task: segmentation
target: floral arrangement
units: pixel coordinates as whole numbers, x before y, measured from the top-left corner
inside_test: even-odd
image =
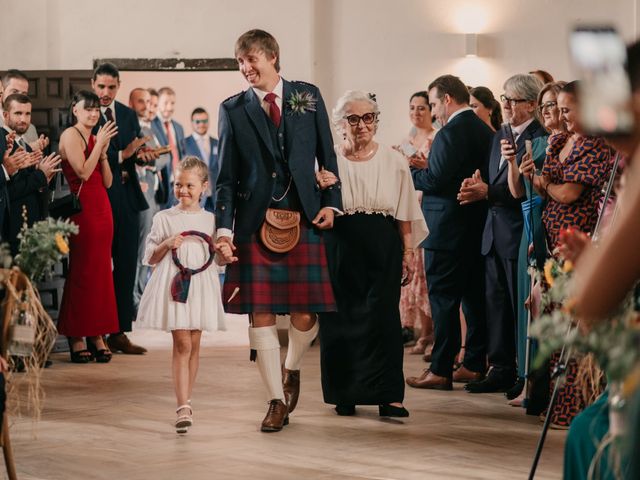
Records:
[[[315,112],[316,110],[317,99],[309,92],[303,91],[301,92],[297,91],[292,92],[287,100],[287,104],[289,108],[289,114],[296,114],[301,115],[309,111]]]
[[[609,383],[623,381],[640,361],[640,326],[636,312],[633,292],[630,293],[610,318],[598,323],[587,333],[581,333],[571,312],[571,296],[573,265],[568,261],[549,259],[545,264],[543,274],[544,280],[549,288],[541,297],[541,311],[545,312],[532,325],[532,333],[540,342],[539,354],[536,363],[541,364],[555,351],[561,349],[564,344],[575,353],[593,354],[599,365],[606,372]]]
[[[40,281],[50,275],[52,266],[61,260],[61,258],[69,253],[68,239],[70,235],[78,233],[78,226],[68,220],[55,220],[50,217],[45,220],[37,222],[31,227],[24,225],[18,236],[20,240],[19,254],[15,257],[15,264],[34,282]]]

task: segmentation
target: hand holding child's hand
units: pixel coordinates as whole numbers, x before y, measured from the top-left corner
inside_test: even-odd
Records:
[[[214,244],[214,248],[216,252],[219,256],[221,261],[220,263],[225,265],[236,261],[239,259],[233,255],[233,244],[227,241],[221,239]]]

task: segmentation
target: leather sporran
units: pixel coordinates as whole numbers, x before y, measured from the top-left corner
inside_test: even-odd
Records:
[[[60,198],[56,199],[49,204],[49,216],[55,219],[67,219],[74,215],[79,213],[83,210],[78,196],[72,193],[70,193]]]
[[[285,253],[290,251],[298,244],[300,237],[300,212],[272,208],[268,208],[266,213],[265,220],[260,229],[260,238],[264,246],[269,250],[275,253]]]

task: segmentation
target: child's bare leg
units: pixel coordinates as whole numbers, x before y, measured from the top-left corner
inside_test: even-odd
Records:
[[[177,402],[177,406],[186,405],[189,398],[190,392],[190,379],[189,366],[192,347],[191,340],[191,332],[188,330],[172,330],[173,342],[172,369],[174,386]]]
[[[198,330],[190,330],[191,338],[191,352],[189,360],[189,378],[188,399],[192,399],[192,393],[195,382],[196,377],[199,366],[200,347],[201,337],[202,331]]]

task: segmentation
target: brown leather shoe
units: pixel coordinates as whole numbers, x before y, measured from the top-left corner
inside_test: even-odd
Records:
[[[298,401],[300,388],[300,370],[289,370],[283,367],[282,371],[283,373],[283,389],[286,403],[288,406],[288,412],[292,413],[296,406]]]
[[[119,351],[125,354],[141,355],[147,352],[146,348],[136,345],[132,344],[128,337],[123,333],[118,334],[113,334],[109,336],[107,340],[107,344],[110,350],[115,353]]]
[[[447,391],[452,390],[452,382],[451,378],[443,377],[434,374],[428,368],[418,377],[407,377],[406,382],[410,387],[418,388],[440,390],[445,390]]]
[[[479,372],[475,372],[468,369],[463,365],[454,372],[452,378],[453,382],[462,383],[466,383],[474,381],[479,381],[483,380],[485,376],[484,373]]]
[[[289,421],[288,414],[288,408],[280,399],[274,399],[269,402],[269,408],[260,428],[262,432],[276,432],[282,430],[283,426],[288,425]]]

